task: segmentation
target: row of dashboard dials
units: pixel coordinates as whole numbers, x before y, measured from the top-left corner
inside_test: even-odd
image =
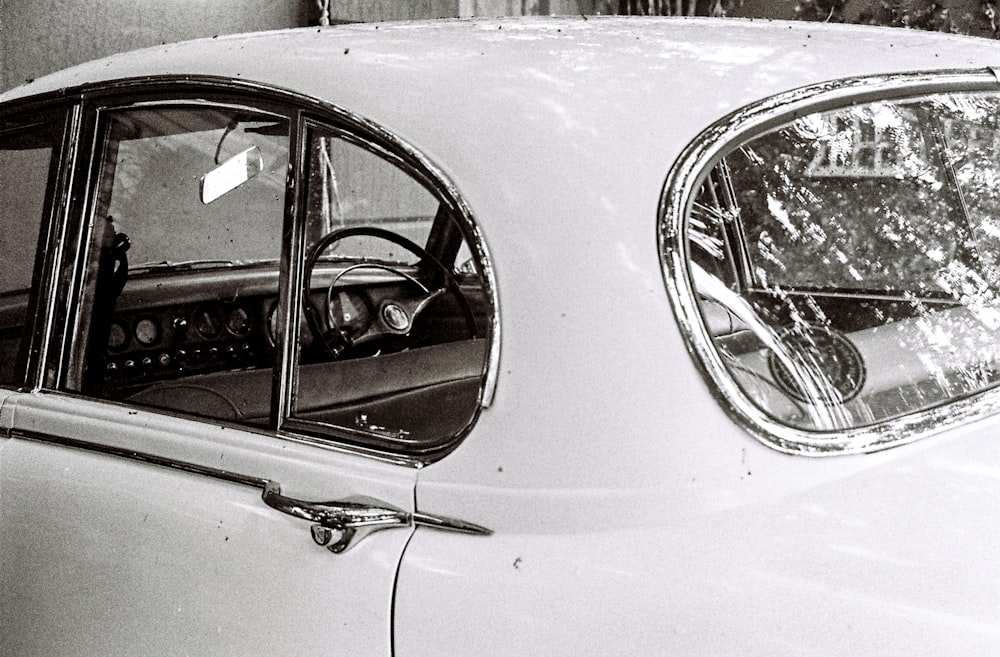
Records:
[[[188,371],[195,373],[201,371],[218,369],[219,366],[245,366],[255,362],[256,355],[249,344],[241,343],[236,345],[218,346],[192,349],[190,352],[184,349],[178,349],[172,352],[168,351],[139,353],[131,353],[108,359],[105,367],[108,378],[120,374],[130,377],[151,375],[155,376],[168,375],[172,372]]]
[[[258,344],[258,338],[263,338],[273,348],[278,334],[278,305],[275,299],[262,298],[257,300],[249,299],[238,302],[218,302],[126,314],[122,313],[112,321],[107,342],[108,353],[116,354],[133,350],[142,350],[181,346],[204,342],[222,342],[227,343],[248,341]],[[370,323],[372,312],[367,303],[357,292],[341,291],[335,298],[333,306],[337,309],[339,326]],[[300,318],[299,338],[303,347],[307,347],[313,342],[303,314]],[[251,336],[260,324],[263,332]]]
[[[120,318],[113,320],[110,329],[107,346],[110,352],[120,352],[129,348],[134,342],[135,348],[154,348],[166,342],[172,343],[177,341],[173,336],[185,336],[185,342],[190,340],[190,331],[203,341],[212,341],[228,336],[239,339],[247,338],[254,327],[254,318],[244,306],[235,304],[199,305],[190,314],[183,312],[175,313],[171,316],[151,314],[140,315],[132,321]]]

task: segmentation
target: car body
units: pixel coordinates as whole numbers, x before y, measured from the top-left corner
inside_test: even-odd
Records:
[[[10,655],[559,655],[994,654],[1000,643],[1000,525],[991,236],[1000,48],[992,41],[905,31],[784,22],[576,17],[371,24],[222,37],[116,56],[39,79],[0,96],[3,246],[0,496],[0,635]]]

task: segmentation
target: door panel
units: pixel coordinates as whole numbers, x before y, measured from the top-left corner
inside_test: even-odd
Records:
[[[413,470],[240,430],[57,395],[18,396],[13,436],[0,452],[0,630],[5,650],[18,655],[288,655],[315,654],[390,655],[390,604],[398,562],[412,529],[404,527],[375,532],[338,555],[316,544],[310,536],[310,523],[265,506],[258,486],[226,480],[235,474],[278,482],[284,495],[318,502],[363,496],[412,512]]]

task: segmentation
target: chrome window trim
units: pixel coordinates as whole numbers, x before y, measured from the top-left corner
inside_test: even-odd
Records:
[[[81,112],[78,102],[47,98],[43,100],[29,98],[7,104],[0,113],[4,117],[23,117],[33,113],[44,115],[29,125],[62,124],[62,135],[52,154],[58,155],[58,161],[48,173],[54,197],[46,200],[43,215],[40,219],[40,233],[33,233],[30,244],[36,251],[32,266],[37,267],[38,277],[29,294],[28,309],[34,304],[34,315],[26,322],[24,339],[20,349],[27,349],[27,357],[17,383],[4,384],[0,387],[14,391],[31,391],[41,388],[47,369],[46,355],[49,351],[57,305],[56,300],[60,278],[57,270],[64,257],[66,228],[69,216],[69,190],[73,184],[74,166],[81,127]],[[14,131],[27,129],[23,125]],[[44,248],[44,252],[38,253],[38,248]]]
[[[297,133],[290,158],[295,171],[305,172],[306,143],[312,130],[322,131],[357,146],[404,172],[445,204],[468,225],[461,226],[463,234],[482,267],[481,274],[487,285],[490,304],[490,342],[481,382],[478,408],[457,434],[418,442],[392,439],[377,434],[295,417],[294,408],[297,374],[298,332],[283,336],[281,341],[284,355],[279,376],[282,397],[272,402],[280,405],[277,430],[284,436],[294,435],[307,442],[328,440],[365,449],[407,455],[423,464],[433,462],[457,447],[477,423],[481,410],[490,406],[495,391],[499,357],[499,325],[496,285],[491,259],[477,225],[471,220],[471,211],[453,185],[442,191],[441,181],[449,180],[420,154],[377,125],[367,130],[346,127],[313,112],[301,111],[292,124]],[[290,318],[301,316],[302,300],[297,291],[304,287],[306,246],[305,222],[295,220],[289,237],[293,270],[289,272],[284,295],[287,307],[279,307],[285,327],[294,324]],[[296,218],[305,206],[306,184],[301,184],[293,192]],[[305,180],[302,175],[296,175],[299,181]]]
[[[73,147],[75,177],[65,182],[61,191],[68,200],[61,209],[65,216],[64,232],[72,222],[68,212],[93,212],[91,194],[96,163],[82,161],[81,152],[86,151],[88,160],[101,157],[97,116],[110,110],[184,105],[243,106],[236,98],[252,96],[261,107],[285,106],[294,140],[289,163],[290,176],[297,171],[298,127],[308,117],[349,134],[390,154],[420,179],[428,182],[439,196],[458,216],[464,235],[481,268],[490,310],[489,343],[476,412],[462,431],[446,441],[436,441],[427,452],[405,452],[374,442],[370,445],[342,441],[334,435],[323,439],[273,426],[269,433],[281,439],[369,457],[418,468],[442,458],[460,445],[478,421],[481,410],[491,405],[497,388],[501,339],[497,280],[491,254],[470,206],[445,172],[404,139],[375,122],[332,103],[272,85],[212,76],[179,76],[166,75],[103,81],[14,100],[6,107],[53,107],[61,103],[77,111]],[[58,327],[54,303],[46,308],[45,348],[38,358],[45,368],[33,375],[31,389],[58,392],[72,349],[72,337],[75,333],[87,249],[76,244],[63,253],[57,278],[50,283],[70,288],[61,292],[62,299],[73,302],[73,309]],[[286,196],[286,218],[299,215],[298,188]],[[286,407],[289,391],[287,373],[281,376],[282,407]],[[57,329],[65,332],[64,344],[52,344]],[[77,232],[89,231],[82,218]],[[286,415],[282,414],[278,422],[283,426]],[[93,143],[83,144],[84,137]]]
[[[185,109],[190,108],[218,108],[249,111],[291,121],[288,115],[274,111],[275,102],[269,97],[257,106],[244,104],[233,99],[187,97],[137,100],[127,97],[119,99],[116,95],[103,96],[88,89],[75,106],[79,119],[72,152],[75,157],[81,149],[80,138],[87,135],[90,139],[87,154],[80,157],[81,165],[71,164],[72,171],[82,172],[83,186],[79,193],[82,201],[74,206],[68,203],[65,209],[67,227],[73,223],[72,210],[79,211],[84,219],[80,221],[74,239],[79,243],[66,251],[80,255],[75,262],[65,261],[67,271],[64,275],[66,282],[71,281],[72,291],[65,297],[70,303],[69,315],[73,325],[67,327],[61,353],[55,355],[42,385],[61,390],[70,385],[79,385],[86,346],[82,327],[90,321],[85,298],[86,265],[89,260],[92,234],[98,199],[93,193],[103,176],[105,149],[106,145],[102,141],[108,118],[119,112],[161,108]],[[67,196],[72,197],[76,190],[68,186]],[[81,371],[70,371],[73,363],[78,365]],[[90,122],[85,130],[79,125],[86,120]],[[120,90],[115,86],[115,95]]]
[[[736,111],[712,124],[684,149],[669,172],[661,196],[657,223],[658,245],[665,286],[688,350],[713,394],[733,420],[760,442],[783,453],[811,456],[869,453],[913,442],[946,430],[1000,413],[1000,386],[936,406],[864,427],[830,431],[810,431],[789,426],[768,415],[745,395],[721,360],[698,308],[690,268],[686,236],[688,212],[702,180],[734,143],[741,143],[798,117],[858,103],[934,93],[1000,91],[997,74],[991,69],[933,71],[850,78],[797,89],[773,96]]]
[[[66,125],[60,151],[59,172],[55,182],[57,194],[53,200],[50,215],[43,220],[48,224],[43,229],[49,231],[40,285],[38,312],[40,324],[31,340],[37,340],[37,349],[33,344],[27,367],[27,374],[29,378],[29,389],[36,389],[41,386],[48,373],[46,355],[52,347],[52,339],[59,306],[59,289],[62,281],[59,275],[59,265],[63,262],[65,253],[72,250],[72,245],[67,245],[67,231],[71,221],[71,195],[68,191],[74,186],[79,139],[82,129],[82,113],[79,103],[64,106]]]
[[[26,429],[13,429],[10,434],[10,438],[80,450],[96,454],[106,455],[198,475],[205,476],[232,483],[263,489],[269,480],[259,477],[244,475],[224,469],[208,467],[189,461],[183,461],[139,450],[98,443]]]

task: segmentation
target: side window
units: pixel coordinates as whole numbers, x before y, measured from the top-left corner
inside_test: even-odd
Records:
[[[269,421],[274,338],[269,319],[277,304],[289,136],[287,118],[241,107],[199,105],[119,110],[107,113],[102,120],[103,145],[93,217],[78,355],[69,388],[102,398],[183,411],[198,415],[263,425]]]
[[[994,94],[953,93],[870,103],[805,116],[730,149],[709,175],[692,207],[688,227],[693,282],[705,323],[723,365],[746,398],[771,418],[797,429],[823,431],[862,428],[963,399],[1000,385],[1000,186],[1000,99]]]
[[[290,422],[309,431],[330,432],[344,439],[416,450],[431,449],[461,432],[473,419],[478,409],[485,363],[488,315],[487,289],[476,267],[464,266],[471,253],[453,210],[428,184],[397,158],[373,145],[333,130],[313,125],[306,132],[308,166],[305,282],[302,301],[307,323],[296,366],[297,387]]]
[[[40,231],[50,210],[63,126],[62,120],[43,122],[36,119],[29,123],[0,120],[0,372],[0,385],[16,385],[24,374],[25,350],[32,314],[28,311],[37,277],[36,257],[40,252]]]
[[[303,153],[294,226],[285,216],[291,121],[282,116],[240,107],[200,105],[128,108],[102,114],[99,128],[103,146],[97,166],[91,231],[73,363],[65,378],[67,389],[94,397],[260,427],[309,433],[313,437],[412,454],[434,453],[452,443],[475,419],[482,399],[493,301],[456,205],[423,173],[419,163],[350,133],[303,119],[299,136]]]

